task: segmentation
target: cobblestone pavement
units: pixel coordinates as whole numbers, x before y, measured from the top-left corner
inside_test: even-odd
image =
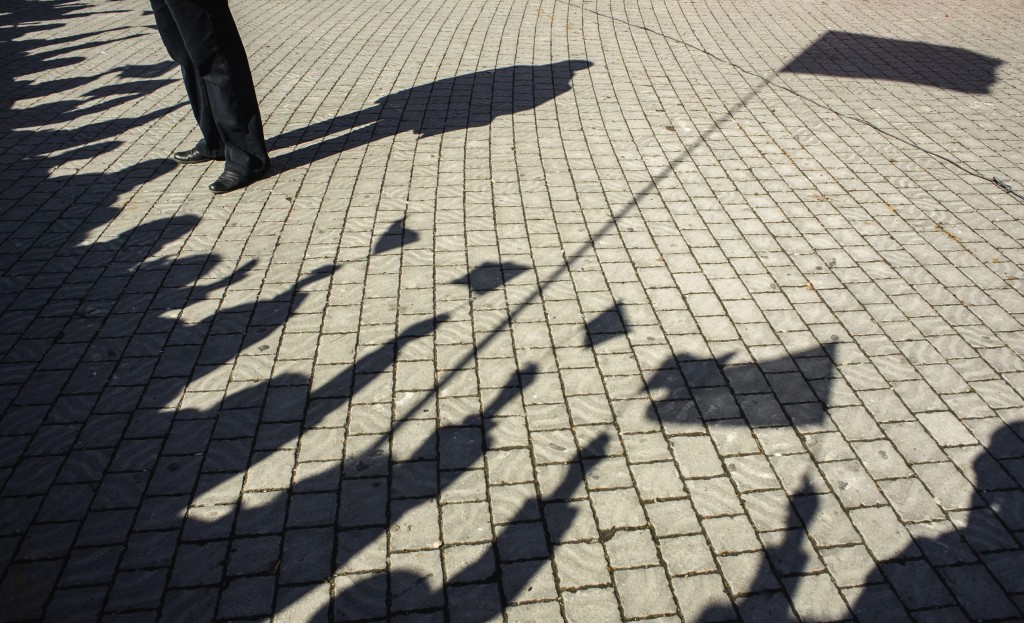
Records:
[[[174,167],[168,156],[199,139],[181,87],[141,0],[21,0],[0,8],[0,621],[206,621],[210,620],[466,622],[1021,620],[1024,614],[1024,196],[1024,161],[1024,12],[1020,1],[873,0],[869,2],[613,0],[235,0],[234,9],[253,66],[274,163],[273,175],[236,194],[210,195],[218,164]]]

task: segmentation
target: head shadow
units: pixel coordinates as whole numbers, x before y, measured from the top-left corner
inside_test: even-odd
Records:
[[[472,292],[481,295],[491,292],[500,288],[510,281],[529,270],[529,267],[513,262],[484,262],[465,275],[451,282],[455,285],[468,285]]]
[[[373,248],[372,254],[377,255],[382,254],[396,249],[400,249],[409,244],[414,244],[420,240],[420,234],[415,230],[407,228],[405,223],[406,219],[403,217],[391,223],[387,230],[379,236]]]

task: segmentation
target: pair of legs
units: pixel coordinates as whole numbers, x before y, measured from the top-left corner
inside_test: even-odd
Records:
[[[178,155],[192,154],[192,160],[178,158],[182,162],[225,159],[225,173],[247,183],[259,177],[268,169],[269,161],[255,89],[244,47],[229,9],[227,0],[151,0],[158,31],[172,59],[180,66],[191,106],[203,136],[196,148]]]

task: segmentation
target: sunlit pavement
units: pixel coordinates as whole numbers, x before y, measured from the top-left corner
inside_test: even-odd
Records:
[[[245,0],[232,3],[260,95],[274,172],[243,191],[214,197],[207,189],[221,163],[175,167],[169,156],[200,139],[178,73],[165,54],[145,2],[21,0],[0,11],[0,621],[323,621],[468,622],[1020,620],[1024,615],[1024,42],[1024,13],[1018,0],[861,2],[590,0]]]

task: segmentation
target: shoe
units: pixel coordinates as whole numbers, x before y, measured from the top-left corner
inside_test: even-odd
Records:
[[[194,164],[207,162],[215,160],[223,160],[223,155],[208,155],[200,151],[198,147],[190,148],[192,149],[174,153],[173,158],[178,164]]]
[[[225,170],[216,181],[210,184],[209,189],[215,194],[221,194],[230,192],[247,186],[263,177],[270,167],[252,173],[246,174]]]

